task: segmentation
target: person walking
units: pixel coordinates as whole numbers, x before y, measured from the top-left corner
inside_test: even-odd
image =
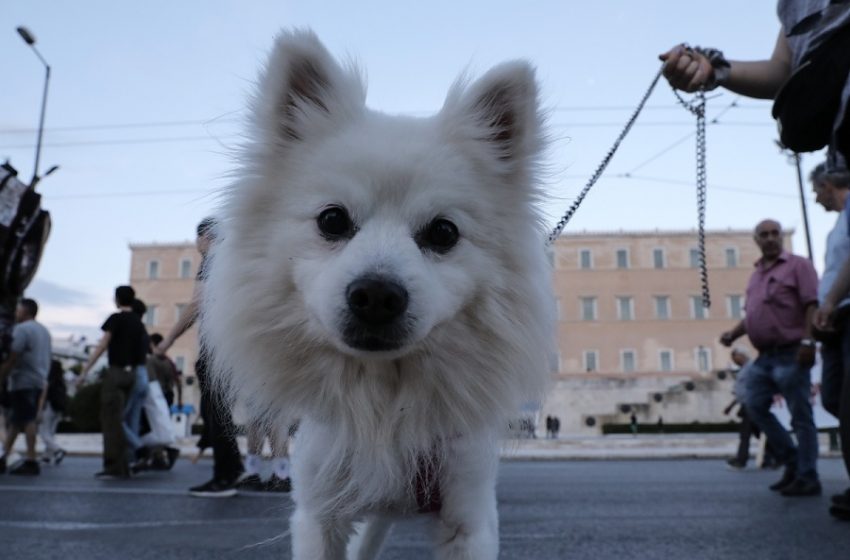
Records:
[[[236,482],[244,471],[235,435],[231,408],[209,378],[209,348],[205,348],[202,342],[198,359],[195,365],[201,396],[201,409],[205,424],[204,431],[209,443],[213,449],[213,477],[208,482],[188,489],[191,495],[199,497],[227,497],[237,495]],[[198,320],[203,293],[203,286],[206,279],[206,260],[209,248],[215,238],[215,220],[207,217],[198,224],[196,244],[202,258],[196,278],[192,300],[176,324],[157,348],[157,354],[164,355],[174,342]]]
[[[51,363],[45,390],[42,392],[39,409],[38,435],[44,443],[44,450],[41,458],[41,462],[56,466],[60,464],[66,455],[66,451],[59,446],[55,438],[58,425],[67,407],[68,400],[67,389],[64,377],[65,373],[61,363],[54,359]]]
[[[13,452],[15,441],[21,432],[25,433],[26,453],[23,461],[11,468],[10,474],[21,475],[40,475],[40,468],[36,455],[36,442],[38,406],[47,381],[51,360],[51,339],[48,330],[36,320],[38,305],[34,299],[24,298],[18,303],[15,313],[16,323],[13,327],[11,349],[8,357],[0,367],[0,383],[7,383],[7,401],[9,412],[6,439],[4,443],[3,455],[0,459],[0,473],[5,472],[9,455]]]
[[[827,237],[823,276],[819,288],[820,306],[815,314],[814,325],[821,343],[822,369],[821,392],[822,404],[827,411],[838,419],[841,450],[846,472],[850,478],[850,222],[848,216],[848,197],[850,193],[850,172],[846,168],[835,171],[830,171],[824,162],[812,169],[810,177],[817,202],[827,211],[839,213],[835,225]],[[850,521],[850,487],[844,493],[833,496],[830,512],[834,517]]]
[[[812,263],[807,259],[783,250],[783,235],[780,223],[769,219],[756,225],[754,238],[763,256],[756,262],[746,290],[745,318],[732,329],[721,334],[720,343],[730,347],[740,336],[747,335],[759,354],[748,372],[745,406],[748,415],[767,437],[767,441],[778,462],[785,467],[782,478],[769,488],[787,497],[820,495],[821,486],[817,470],[818,442],[810,399],[811,391],[810,371],[815,359],[815,344],[812,338],[812,321],[817,305],[817,275]],[[784,397],[792,417],[791,424],[797,440],[797,446],[770,410],[777,392]]]
[[[131,286],[124,285],[115,288],[115,301],[118,311],[109,316],[102,326],[103,336],[91,354],[76,382],[78,386],[84,382],[91,369],[103,353],[107,351],[108,367],[101,379],[100,402],[100,412],[103,443],[103,470],[95,474],[96,478],[103,480],[124,479],[131,477],[130,467],[132,455],[128,450],[124,419],[126,404],[138,376],[139,368],[144,368],[148,338],[140,317],[133,310],[135,292]]]
[[[746,468],[750,455],[750,440],[753,436],[758,440],[761,433],[748,414],[745,405],[747,398],[747,386],[750,368],[752,361],[748,352],[742,348],[737,347],[732,350],[731,359],[739,368],[735,375],[735,380],[733,388],[734,399],[724,410],[725,414],[729,415],[737,403],[738,411],[737,415],[740,419],[739,432],[739,445],[736,456],[727,461],[727,465],[732,469],[739,470]],[[767,447],[761,467],[766,468],[772,468],[774,460]]]

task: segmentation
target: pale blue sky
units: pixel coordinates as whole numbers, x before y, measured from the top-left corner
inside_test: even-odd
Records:
[[[729,58],[761,58],[770,55],[778,30],[774,0],[715,0],[706,12],[696,4],[670,0],[624,0],[527,2],[483,1],[378,2],[236,1],[150,1],[145,2],[6,0],[0,19],[0,42],[4,79],[0,117],[0,158],[9,157],[25,179],[31,175],[44,68],[14,30],[24,24],[37,36],[39,50],[53,67],[41,166],[60,164],[62,168],[40,185],[45,207],[53,214],[54,230],[30,295],[42,299],[42,319],[58,333],[94,331],[111,308],[111,289],[129,279],[129,243],[190,241],[196,223],[215,208],[217,190],[226,185],[231,153],[241,133],[240,116],[276,31],[287,26],[311,26],[335,55],[353,57],[368,73],[370,107],[389,112],[427,115],[439,109],[449,84],[466,68],[476,75],[505,59],[528,58],[537,66],[545,105],[551,109],[547,214],[556,220],[599,163],[658,68],[657,54],[678,41],[722,48]],[[632,133],[566,231],[696,227],[693,138],[663,152],[693,130],[693,118],[677,105],[666,83],[660,84]],[[776,136],[768,102],[743,99],[708,128],[708,228],[749,228],[768,215],[799,231],[794,240],[797,252],[805,252],[795,172],[772,143]],[[820,263],[824,238],[835,218],[809,204],[816,257]],[[725,110],[736,97],[721,92],[709,103],[709,118]],[[804,158],[805,171],[820,161],[817,153]]]

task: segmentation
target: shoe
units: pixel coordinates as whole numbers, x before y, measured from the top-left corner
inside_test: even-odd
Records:
[[[844,493],[831,496],[831,501],[832,505],[850,508],[850,487]]]
[[[808,481],[800,479],[797,479],[789,485],[780,490],[781,495],[787,497],[819,496],[822,492],[822,488],[819,481]]]
[[[728,468],[735,470],[742,470],[746,468],[746,463],[744,463],[735,458],[727,460],[726,464]]]
[[[278,477],[277,474],[273,474],[269,480],[265,484],[264,490],[270,492],[277,492],[286,493],[291,491],[292,486],[290,477],[282,478]]]
[[[179,449],[171,447],[166,448],[168,470],[170,470],[174,465],[180,453]]]
[[[52,461],[54,466],[60,465],[66,455],[66,451],[63,449],[59,449],[53,454]]]
[[[97,479],[105,481],[112,480],[125,480],[131,478],[130,474],[115,473],[107,471],[100,471],[93,476]]]
[[[237,490],[235,486],[235,481],[224,481],[213,479],[206,483],[189,489],[190,495],[198,497],[207,497],[214,498],[231,497],[237,495]]]
[[[35,460],[24,460],[16,465],[16,466],[9,471],[9,475],[14,475],[35,476],[40,475],[40,464]]]
[[[266,489],[265,485],[258,474],[244,474],[238,478],[235,483],[235,487],[240,490],[251,491],[262,491]]]
[[[771,491],[781,491],[786,487],[792,484],[796,479],[796,469],[787,465],[781,479],[777,482],[769,487]]]
[[[829,510],[830,515],[840,520],[845,521],[850,521],[850,507],[836,505],[832,505]]]

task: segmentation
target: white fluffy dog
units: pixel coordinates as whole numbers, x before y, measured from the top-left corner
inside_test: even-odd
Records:
[[[538,212],[537,176],[543,139],[533,67],[521,60],[501,64],[473,83],[460,79],[451,89],[440,113],[425,119],[391,116],[366,109],[363,77],[350,65],[339,65],[311,31],[284,32],[276,41],[252,106],[252,122],[235,183],[225,195],[219,242],[212,252],[204,306],[204,336],[213,352],[218,379],[255,414],[279,425],[301,418],[293,469],[295,509],[291,523],[295,559],[374,558],[394,516],[423,512],[434,516],[436,557],[446,559],[495,559],[498,553],[498,522],[495,492],[500,436],[523,402],[539,399],[548,379],[552,337],[551,271],[544,250],[544,228]]]

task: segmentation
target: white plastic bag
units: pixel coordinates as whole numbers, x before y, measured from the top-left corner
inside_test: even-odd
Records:
[[[158,381],[150,381],[149,383],[147,395],[144,402],[144,408],[151,431],[143,435],[141,439],[143,444],[147,446],[168,446],[174,444],[174,436],[172,431],[170,414],[168,406]]]

